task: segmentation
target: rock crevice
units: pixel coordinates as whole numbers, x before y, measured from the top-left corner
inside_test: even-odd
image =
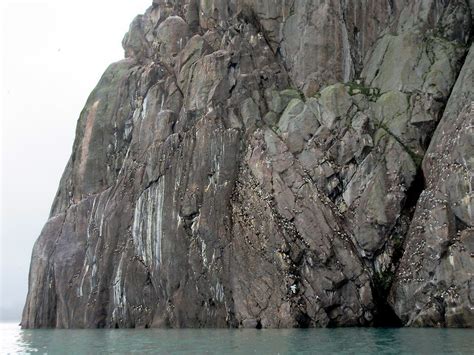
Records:
[[[472,298],[473,248],[472,158],[473,94],[472,1],[342,0],[295,1],[209,0],[154,0],[148,11],[134,19],[123,41],[126,58],[109,67],[91,94],[79,118],[73,152],[64,173],[48,221],[33,249],[28,294],[21,325],[26,328],[53,327],[248,327],[421,326],[472,327],[474,323]]]

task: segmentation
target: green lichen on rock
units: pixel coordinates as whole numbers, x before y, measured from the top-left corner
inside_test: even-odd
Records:
[[[348,91],[351,96],[361,94],[365,96],[371,101],[375,102],[380,96],[380,89],[366,86],[359,80],[360,81],[355,81],[346,83],[347,88],[348,86]]]
[[[472,38],[472,15],[466,1],[404,0],[404,6],[381,6],[381,0],[365,0],[362,13],[359,1],[292,1],[154,0],[151,8],[134,20],[123,42],[126,58],[108,69],[87,102],[79,120],[73,154],[67,166],[48,221],[33,249],[28,297],[22,319],[22,327],[258,327],[262,328],[389,325],[380,321],[387,315],[391,325],[474,326],[470,289],[473,249],[472,148],[473,48],[463,62]]]

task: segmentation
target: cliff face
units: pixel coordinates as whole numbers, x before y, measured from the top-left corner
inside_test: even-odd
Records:
[[[108,68],[88,100],[78,122],[75,143],[48,220],[33,250],[28,295],[22,319],[22,327],[290,327],[367,325],[474,326],[474,228],[473,202],[474,52],[471,37],[474,3],[466,0],[262,0],[155,0],[144,15],[136,17],[123,41],[126,57]]]

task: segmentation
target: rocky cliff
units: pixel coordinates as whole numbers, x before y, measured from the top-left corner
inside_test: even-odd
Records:
[[[33,249],[28,295],[22,318],[22,327],[303,327],[396,325],[474,327],[474,172],[474,50],[472,43],[474,0],[155,0],[145,14],[136,17],[124,39],[125,59],[110,65],[91,94],[79,119],[72,155],[64,173],[49,218]]]

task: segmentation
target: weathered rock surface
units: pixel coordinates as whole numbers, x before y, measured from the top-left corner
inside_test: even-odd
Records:
[[[420,196],[407,238],[405,250],[390,296],[390,301],[400,318],[409,325],[422,326],[474,326],[474,284],[474,195],[472,187],[474,180],[474,94],[472,88],[474,81],[474,47],[472,47],[449,100],[443,117],[434,136],[423,162],[423,169],[427,186]]]
[[[473,1],[342,0],[294,1],[155,0],[144,15],[136,17],[124,39],[125,59],[110,66],[91,94],[79,119],[75,143],[48,220],[33,250],[28,295],[22,319],[22,327],[294,327],[372,325],[473,326],[473,201],[473,49],[465,59],[472,42]]]

